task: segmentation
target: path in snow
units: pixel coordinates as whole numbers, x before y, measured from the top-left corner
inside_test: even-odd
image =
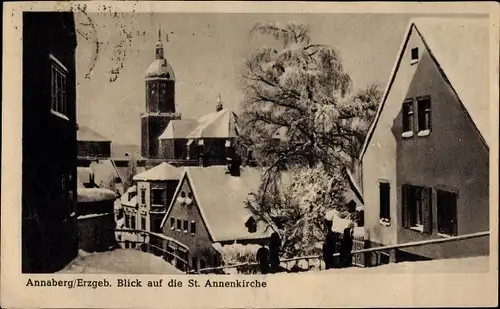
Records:
[[[116,249],[111,251],[96,253],[87,253],[80,251],[79,255],[71,264],[59,273],[113,274],[184,274],[179,270],[161,258],[149,253],[142,252],[134,249]]]
[[[446,259],[412,262],[406,262],[394,263],[373,267],[362,268],[360,267],[352,267],[340,269],[335,269],[313,272],[302,272],[296,274],[310,274],[312,273],[320,275],[343,274],[424,274],[453,273],[459,274],[468,273],[489,273],[489,256],[482,256],[480,257]]]

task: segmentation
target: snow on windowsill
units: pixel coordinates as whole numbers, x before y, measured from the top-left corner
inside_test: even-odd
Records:
[[[414,134],[413,131],[408,131],[404,132],[400,135],[404,138],[408,138],[413,137]]]
[[[421,130],[423,131],[419,131],[417,135],[420,137],[422,137],[429,136],[430,134],[430,130]]]
[[[381,224],[379,225],[385,226],[387,227],[391,225],[391,223],[389,219],[381,218],[383,219],[380,219],[379,223]]]
[[[410,61],[410,65],[414,65],[418,63],[420,61],[417,59],[413,59]]]
[[[67,121],[69,121],[69,118],[67,116],[52,109],[50,111],[52,115],[54,115],[58,117]]]
[[[77,217],[78,220],[86,219],[99,217],[113,215],[113,213],[99,213],[97,214],[92,214],[82,215]]]
[[[411,226],[410,229],[411,230],[417,231],[421,233],[423,233],[423,225],[419,225],[415,226]]]
[[[444,238],[451,238],[452,236],[447,234],[439,233],[437,233],[438,236]]]

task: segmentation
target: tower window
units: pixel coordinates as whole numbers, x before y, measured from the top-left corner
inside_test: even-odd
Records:
[[[170,74],[168,72],[166,75],[167,80],[168,79],[170,79]]]

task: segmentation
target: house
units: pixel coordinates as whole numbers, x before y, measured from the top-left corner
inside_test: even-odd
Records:
[[[137,184],[136,189],[138,197],[136,214],[137,222],[137,229],[154,232],[155,233],[161,233],[160,224],[172,200],[182,172],[180,169],[164,162],[151,169],[137,175],[133,179]]]
[[[234,166],[230,170],[223,166],[198,167],[185,167],[169,208],[161,224],[163,234],[180,242],[188,247],[188,259],[191,270],[218,266],[222,264],[220,250],[213,245],[230,245],[235,243],[246,244],[255,244],[268,239],[272,231],[262,220],[255,220],[245,204],[251,192],[257,190],[261,180],[262,173],[259,169],[246,167],[240,170],[240,166]]]
[[[95,159],[109,159],[111,155],[111,141],[103,136],[99,133],[89,127],[78,125],[77,128],[77,154],[80,161],[90,160]]]
[[[78,243],[76,219],[77,160],[76,117],[75,51],[77,44],[74,16],[72,12],[24,12],[23,17],[22,90],[22,222],[22,273],[50,273],[60,270],[77,255]]]
[[[365,206],[365,222],[366,236],[373,246],[388,245],[489,231],[489,146],[492,139],[489,129],[489,107],[488,20],[479,18],[472,19],[452,18],[419,18],[411,21],[406,31],[386,89],[374,121],[369,131],[360,155],[362,166],[362,187]],[[391,256],[392,260],[446,258],[489,254],[489,238],[477,238],[458,242],[407,248]]]

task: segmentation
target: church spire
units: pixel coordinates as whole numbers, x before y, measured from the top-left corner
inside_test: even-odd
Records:
[[[163,59],[164,57],[164,53],[163,46],[161,38],[161,25],[159,26],[158,35],[158,41],[156,44],[156,59]]]
[[[216,103],[216,112],[218,112],[222,110],[223,108],[223,106],[221,100],[221,96],[219,92]]]

